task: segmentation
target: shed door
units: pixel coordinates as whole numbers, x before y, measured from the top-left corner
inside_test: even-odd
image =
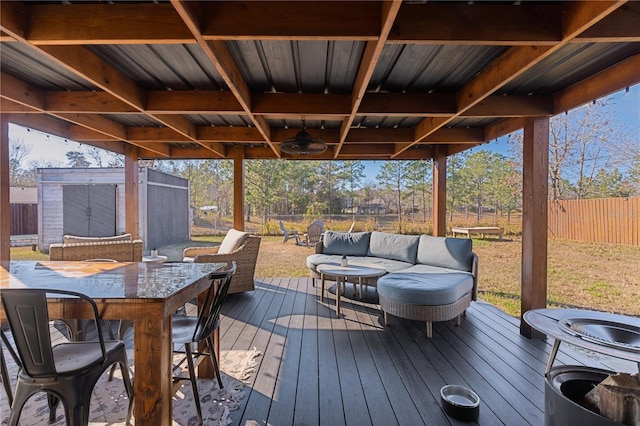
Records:
[[[63,187],[63,233],[72,235],[93,237],[112,236],[116,234],[116,185],[102,184],[104,185],[67,185]]]

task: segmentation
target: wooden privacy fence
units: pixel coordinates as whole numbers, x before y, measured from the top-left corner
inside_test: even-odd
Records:
[[[10,204],[10,235],[15,235],[38,234],[38,227],[37,204]]]
[[[549,201],[549,213],[548,217],[549,237],[589,242],[640,246],[640,197],[630,197],[628,198],[606,198],[598,199]]]

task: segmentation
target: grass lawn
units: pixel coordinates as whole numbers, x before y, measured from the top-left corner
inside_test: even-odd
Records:
[[[548,303],[549,307],[570,306],[640,316],[640,247],[593,244],[551,239],[548,246]],[[507,239],[500,241],[493,239],[473,239],[473,247],[479,258],[479,285],[480,297],[514,316],[520,316],[521,243],[519,239]],[[313,248],[296,246],[293,240],[283,243],[282,236],[267,236],[262,239],[255,277],[308,277],[305,258],[313,252]],[[33,252],[30,247],[11,248],[12,259],[47,260],[48,256],[38,252]],[[191,244],[185,243],[160,250],[161,254],[169,255],[170,260],[178,260],[183,248]],[[199,244],[222,241],[223,236],[204,236],[192,238]]]

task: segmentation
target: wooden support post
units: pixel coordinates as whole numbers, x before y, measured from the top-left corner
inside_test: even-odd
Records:
[[[231,155],[233,159],[233,174],[234,190],[233,194],[234,206],[233,210],[234,220],[234,228],[241,231],[244,231],[244,174],[244,151],[243,147],[238,146],[231,148]]]
[[[446,145],[437,145],[433,161],[433,236],[446,236],[446,164],[447,160],[446,151]]]
[[[10,200],[9,196],[10,188],[9,163],[9,125],[6,114],[0,117],[0,262],[8,268],[8,263],[10,259],[10,248],[11,244],[10,237]]]
[[[125,214],[125,231],[132,234],[132,238],[136,239],[140,237],[139,226],[140,221],[139,214],[139,181],[138,158],[138,147],[126,143],[125,148]]]
[[[547,286],[547,240],[548,214],[547,210],[548,190],[549,125],[549,119],[545,117],[525,119],[523,151],[523,207],[522,232],[521,318],[520,333],[529,338],[543,336],[533,329],[523,320],[522,315],[529,310],[539,308],[546,308]]]

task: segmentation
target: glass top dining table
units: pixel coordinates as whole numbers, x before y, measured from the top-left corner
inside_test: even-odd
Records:
[[[199,295],[211,285],[209,274],[224,267],[226,263],[181,263],[129,262],[123,263],[67,261],[11,261],[0,266],[0,291],[5,288],[36,288],[69,290],[83,293],[95,299],[103,319],[128,319],[134,321],[134,363],[135,369],[134,392],[135,401],[134,412],[136,425],[172,425],[172,362],[171,317],[176,310]],[[49,303],[50,316],[55,317],[90,317],[88,312],[69,311],[62,298]],[[212,377],[213,368],[200,368],[200,377]],[[0,319],[4,321],[4,312],[1,312]],[[217,334],[213,339],[218,342]],[[215,344],[219,352],[219,343]]]

